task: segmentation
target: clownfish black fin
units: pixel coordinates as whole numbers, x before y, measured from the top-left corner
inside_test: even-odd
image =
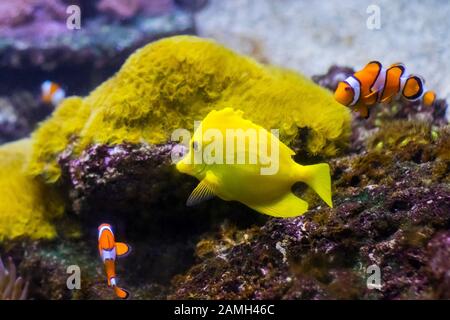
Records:
[[[115,285],[114,290],[116,294],[119,298],[124,300],[129,299],[130,295],[129,291],[126,290],[120,287],[116,286]]]
[[[407,78],[404,87],[402,91],[402,95],[408,100],[414,101],[421,97],[423,93],[424,89],[424,81],[422,77],[416,75],[412,75]]]
[[[374,68],[378,71],[382,69],[382,65],[381,62],[374,60],[366,64],[364,68],[362,69],[364,70],[371,69],[369,68]]]
[[[125,243],[120,242],[116,242],[115,246],[116,248],[116,253],[118,257],[125,257],[130,253],[132,249],[131,246]]]
[[[360,116],[365,119],[368,119],[370,115],[370,110],[367,106],[363,106],[358,109],[359,113]]]
[[[388,69],[391,68],[395,67],[399,67],[405,71],[406,71],[406,67],[405,64],[401,63],[402,62],[399,62],[395,63],[391,65],[390,65]]]

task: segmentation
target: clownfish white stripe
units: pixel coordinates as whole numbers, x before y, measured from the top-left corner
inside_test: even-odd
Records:
[[[102,256],[103,262],[109,259],[110,260],[115,260],[116,258],[116,249],[115,247],[111,250],[103,250],[102,252]]]
[[[104,226],[103,226],[99,229],[98,236],[99,240],[104,230],[109,230],[112,234],[113,232],[110,226],[106,225]]]
[[[52,82],[47,80],[42,83],[41,88],[42,92],[49,92],[51,88]]]
[[[348,83],[352,88],[354,91],[354,96],[352,101],[350,105],[355,105],[358,101],[360,97],[360,82],[353,76],[349,76],[344,82]]]
[[[384,68],[382,68],[372,87],[370,88],[372,92],[373,91],[379,91],[384,87],[386,79],[386,69]]]
[[[54,82],[47,80],[41,84],[41,101],[45,103],[46,104],[50,104],[54,106],[54,107],[58,106],[61,101],[66,97],[66,93],[64,89],[58,84]]]
[[[65,97],[65,91],[61,88],[60,88],[56,90],[51,99],[52,104],[55,106],[57,106]]]

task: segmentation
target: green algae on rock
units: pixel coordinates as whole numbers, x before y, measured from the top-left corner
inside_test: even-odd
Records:
[[[33,153],[29,168],[33,175],[43,175],[50,183],[59,180],[61,171],[57,163],[58,157],[71,143],[78,154],[90,144],[118,144],[123,142],[156,144],[168,142],[172,131],[179,128],[193,129],[195,119],[199,121],[210,111],[230,106],[243,110],[250,120],[268,129],[280,128],[280,139],[288,145],[297,139],[302,139],[307,153],[313,155],[334,156],[339,148],[345,146],[350,133],[350,114],[348,109],[334,101],[330,93],[297,73],[276,67],[264,66],[247,57],[239,55],[212,41],[191,36],[177,36],[152,43],[136,51],[115,75],[97,88],[87,98],[72,97],[65,100],[48,120],[43,123],[33,136]],[[299,128],[309,128],[305,137],[299,137]]]

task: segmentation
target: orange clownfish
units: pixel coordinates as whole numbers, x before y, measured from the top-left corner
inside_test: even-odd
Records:
[[[425,81],[420,76],[408,74],[404,65],[400,63],[394,64],[387,69],[383,68],[381,63],[377,61],[371,61],[362,70],[358,71],[345,80],[340,82],[335,92],[335,98],[338,102],[351,108],[359,112],[362,117],[369,118],[369,107],[378,103],[389,103],[391,100],[400,95],[404,98],[410,101],[422,100],[423,105],[430,106],[434,103],[436,96],[435,91],[427,91],[424,86]]]
[[[127,299],[129,296],[129,292],[122,288],[117,286],[117,283],[115,271],[115,264],[116,256],[121,257],[125,256],[130,253],[131,247],[127,244],[119,242],[115,242],[114,234],[110,225],[103,223],[98,228],[98,247],[101,258],[105,266],[105,270],[107,275],[108,286],[112,286],[117,296],[122,299]]]
[[[58,84],[54,82],[50,81],[47,80],[42,83],[41,88],[41,100],[46,104],[50,104],[54,106],[55,107],[64,99],[66,94],[63,88]]]

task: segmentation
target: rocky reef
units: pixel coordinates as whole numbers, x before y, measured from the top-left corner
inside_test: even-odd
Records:
[[[193,17],[190,11],[178,6],[171,0],[128,1],[106,0],[97,1],[85,0],[70,1],[62,0],[19,0],[2,2],[0,9],[0,68],[11,68],[22,70],[29,68],[37,68],[45,70],[53,70],[62,66],[83,67],[87,65],[91,68],[101,68],[115,66],[120,63],[135,49],[150,41],[166,36],[183,33],[195,33]],[[67,28],[66,23],[73,12],[67,8],[72,5],[77,5],[80,9],[80,25],[75,29]],[[40,31],[37,35],[34,30]]]
[[[409,299],[450,298],[449,258],[450,226],[450,128],[445,119],[446,102],[440,99],[432,109],[401,101],[375,108],[367,120],[359,118],[348,109],[334,102],[331,91],[352,69],[333,66],[326,75],[312,77],[322,88],[303,76],[288,70],[260,64],[248,57],[239,55],[209,40],[182,36],[158,41],[139,50],[128,59],[119,72],[85,97],[68,97],[33,134],[31,138],[1,147],[0,189],[13,191],[0,201],[1,251],[19,261],[19,272],[30,279],[29,296],[35,299],[111,299],[115,297],[106,284],[103,268],[98,259],[96,226],[105,221],[114,225],[118,239],[131,243],[134,252],[118,264],[119,283],[130,290],[134,299]],[[296,151],[296,160],[303,164],[327,161],[332,169],[334,208],[324,207],[316,194],[299,183],[293,190],[311,203],[311,210],[303,216],[290,219],[276,219],[261,215],[238,203],[213,199],[196,207],[186,207],[185,202],[197,181],[176,171],[171,160],[172,152],[186,152],[169,138],[174,128],[192,129],[194,120],[199,120],[211,110],[237,104],[251,120],[267,128],[280,128],[281,139]],[[68,265],[78,265],[82,270],[82,287],[78,290],[66,289]],[[370,265],[380,269],[380,284],[374,288],[369,286]],[[24,202],[15,200],[25,186],[33,186]],[[45,226],[42,234],[28,227]]]
[[[438,299],[448,299],[450,290],[447,271],[449,267],[448,251],[450,213],[450,128],[444,117],[447,103],[440,99],[430,110],[417,104],[397,101],[388,106],[378,106],[368,121],[354,116],[352,127],[353,133],[348,155],[331,159],[334,209],[317,206],[302,217],[290,219],[271,219],[261,228],[240,229],[227,228],[219,232],[206,235],[196,246],[197,262],[189,271],[173,279],[173,292],[169,294],[168,299]],[[333,66],[327,74],[313,77],[315,81],[331,90],[335,89],[339,80],[351,73],[351,69]],[[380,271],[380,282],[377,288],[369,285],[373,265]]]
[[[271,219],[261,229],[231,230],[205,237],[197,246],[198,263],[185,274],[174,280],[174,291],[169,298],[232,299],[411,299],[448,298],[450,291],[448,276],[443,270],[448,270],[448,243],[450,215],[449,152],[450,131],[448,127],[440,128],[433,133],[429,124],[421,122],[408,122],[397,120],[380,128],[378,133],[372,137],[367,149],[362,152],[332,160],[334,188],[334,208],[316,207],[303,216],[292,219]],[[366,286],[369,275],[366,269],[372,265],[378,266],[381,271],[381,289],[371,289]]]

